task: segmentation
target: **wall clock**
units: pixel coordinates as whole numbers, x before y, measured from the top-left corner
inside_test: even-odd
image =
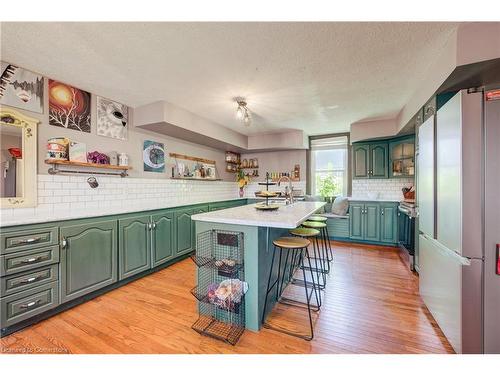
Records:
[[[165,156],[164,147],[163,143],[160,143],[152,141],[144,141],[143,154],[144,171],[157,172],[164,172],[165,166]]]

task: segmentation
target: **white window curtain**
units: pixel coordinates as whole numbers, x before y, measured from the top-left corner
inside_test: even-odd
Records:
[[[310,139],[310,155],[311,195],[322,195],[326,192],[335,196],[341,195],[346,196],[348,192],[348,136],[342,135],[325,138]]]

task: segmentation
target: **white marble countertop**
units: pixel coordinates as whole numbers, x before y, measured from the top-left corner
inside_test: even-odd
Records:
[[[61,221],[113,215],[125,214],[138,212],[159,210],[163,209],[179,207],[191,205],[204,204],[245,199],[237,197],[239,198],[224,199],[204,201],[179,201],[172,204],[158,204],[147,206],[142,205],[138,206],[133,205],[126,207],[121,207],[95,210],[93,209],[71,210],[60,210],[45,212],[38,214],[28,214],[20,216],[15,216],[0,214],[0,227],[5,227],[21,225],[41,223]]]
[[[294,204],[288,205],[280,205],[280,209],[273,211],[265,211],[257,210],[253,204],[193,215],[192,219],[196,221],[241,225],[292,229],[297,227],[309,217],[323,207],[327,203],[323,202],[295,202]]]

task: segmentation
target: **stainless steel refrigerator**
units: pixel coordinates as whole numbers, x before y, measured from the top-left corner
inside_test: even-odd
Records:
[[[499,193],[500,155],[500,91],[496,101],[495,90],[469,92],[463,89],[454,96],[418,128],[418,149],[417,208],[419,217],[420,293],[425,303],[450,343],[457,353],[500,353],[500,275],[498,255],[500,239],[500,197]]]

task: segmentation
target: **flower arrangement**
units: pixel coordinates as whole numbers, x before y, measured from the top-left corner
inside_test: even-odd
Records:
[[[238,186],[240,190],[240,197],[243,197],[244,189],[244,188],[250,181],[250,179],[248,175],[245,175],[244,171],[241,169],[239,169],[236,174],[236,181],[238,182]]]

